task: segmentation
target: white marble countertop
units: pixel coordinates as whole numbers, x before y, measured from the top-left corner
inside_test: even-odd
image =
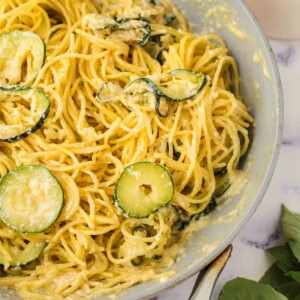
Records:
[[[257,280],[263,275],[267,268],[271,263],[271,258],[264,250],[280,242],[281,234],[279,225],[281,208],[281,203],[284,203],[289,209],[300,212],[300,98],[300,41],[288,41],[270,40],[271,44],[277,60],[283,85],[285,110],[285,122],[284,137],[280,155],[276,170],[267,192],[256,212],[252,218],[243,229],[236,238],[233,243],[233,252],[231,257],[220,277],[215,288],[213,296],[211,300],[217,300],[221,289],[227,281],[237,277],[245,277],[249,279]],[[186,300],[188,299],[197,276],[194,277],[157,298],[157,300]]]

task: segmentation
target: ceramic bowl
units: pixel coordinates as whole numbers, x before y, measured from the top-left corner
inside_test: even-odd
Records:
[[[242,164],[242,168],[246,177],[246,182],[238,195],[224,200],[219,208],[213,212],[207,225],[202,229],[194,233],[188,241],[183,255],[170,269],[176,271],[176,275],[166,280],[143,283],[116,294],[117,299],[128,300],[148,299],[174,286],[187,279],[205,267],[227,247],[256,210],[266,191],[276,166],[282,136],[283,124],[283,105],[282,88],[276,62],[269,42],[256,19],[243,1],[231,0],[200,0],[194,1],[189,0],[185,1],[175,1],[187,17],[194,33],[208,32],[215,32],[223,38],[239,66],[241,81],[241,93],[244,100],[251,113],[255,118],[255,125],[251,130],[251,146]]]

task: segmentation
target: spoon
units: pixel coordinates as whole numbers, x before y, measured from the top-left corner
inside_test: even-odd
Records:
[[[210,300],[214,287],[219,276],[223,270],[225,266],[231,255],[232,249],[232,245],[231,245],[223,251],[210,265],[200,272],[196,280],[194,287],[190,296],[188,300]]]

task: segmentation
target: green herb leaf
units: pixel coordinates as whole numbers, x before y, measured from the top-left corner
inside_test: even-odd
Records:
[[[300,271],[297,272],[293,271],[292,272],[288,272],[286,275],[290,276],[292,278],[300,285]],[[299,293],[300,295],[300,290]],[[300,286],[299,287],[300,289]]]
[[[275,288],[275,289],[281,285],[285,284],[290,282],[292,280],[288,277],[284,275],[286,274],[280,269],[276,263],[274,263],[265,273],[259,282],[261,283],[270,285]]]
[[[282,208],[282,228],[284,235],[286,239],[294,241],[299,241],[300,243],[300,214],[294,213],[290,211],[283,205]]]
[[[292,299],[293,300],[300,300],[300,293],[298,296]]]
[[[285,246],[278,246],[267,250],[274,258],[278,266],[282,271],[287,272],[292,271],[296,271],[300,269],[300,265],[297,261],[288,245],[283,245]]]
[[[237,278],[232,280],[225,284],[222,290],[219,299],[220,300],[272,300],[288,300],[288,298],[274,290],[271,286],[260,283],[254,281],[241,278]]]
[[[300,285],[291,277],[293,276],[285,276],[290,274],[289,273],[285,273],[278,267],[276,263],[274,263],[264,275],[260,280],[260,283],[267,284],[271,286],[277,291],[285,296],[289,299],[293,299],[300,294]],[[289,272],[292,273],[298,273],[296,272]]]
[[[298,261],[299,263],[300,261],[300,242],[297,242],[291,241],[290,240],[289,245],[293,254],[296,258]]]

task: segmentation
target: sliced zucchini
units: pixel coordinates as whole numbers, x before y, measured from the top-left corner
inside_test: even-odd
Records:
[[[46,243],[42,242],[32,242],[32,241],[28,243],[24,249],[20,249],[16,247],[10,247],[10,251],[11,259],[9,263],[11,267],[16,267],[20,266],[25,265],[35,260],[40,256],[44,249],[46,245]],[[0,252],[0,264],[3,265],[5,264],[4,254]]]
[[[52,225],[58,218],[62,209],[64,200],[64,194],[62,188],[57,180],[45,166],[33,166],[20,166],[11,171],[3,177],[0,183],[0,216],[3,222],[8,226],[20,232],[27,233],[39,233],[44,231]]]
[[[157,101],[157,97],[154,91],[154,85],[152,81],[148,78],[138,78],[126,86],[124,90],[125,92],[129,97],[128,101],[133,102],[141,103],[142,105],[146,105],[154,109],[156,105]]]
[[[152,258],[155,260],[159,260],[163,257],[160,255],[154,255]]]
[[[193,97],[204,87],[207,82],[206,76],[201,73],[198,74],[188,70],[183,69],[179,69],[167,73],[135,79],[126,86],[123,93],[121,87],[113,83],[105,83],[100,89],[97,97],[99,101],[109,103],[120,102],[123,96],[126,102],[133,102],[140,103],[143,105],[147,105],[156,111],[159,116],[164,117],[168,116],[170,111],[168,102],[178,102],[187,100]]]
[[[178,161],[179,160],[181,156],[181,152],[177,151],[173,143],[173,156],[176,161]]]
[[[5,87],[0,87],[0,105],[1,109],[0,114],[0,141],[5,142],[14,142],[25,138],[42,127],[50,111],[50,103],[48,97],[40,90],[27,87],[17,86],[9,86]],[[5,101],[10,105],[1,105]],[[19,109],[23,112],[20,114],[18,113]],[[27,115],[23,115],[26,110]]]
[[[177,20],[176,16],[174,15],[166,15],[164,19],[164,25],[167,26],[171,26],[174,21],[175,23],[175,20]]]
[[[143,263],[144,259],[144,257],[142,256],[138,256],[131,260],[132,265],[135,266],[139,266]]]
[[[179,69],[167,73],[163,73],[159,75],[142,78],[140,78],[129,84],[127,89],[130,89],[134,91],[139,91],[140,89],[150,91],[160,98],[166,98],[167,101],[172,102],[177,102],[184,101],[190,99],[199,93],[206,84],[207,83],[207,79],[205,75],[201,73],[196,73],[192,71],[183,69]],[[148,87],[144,86],[148,84]]]
[[[120,102],[122,97],[124,96],[123,90],[121,86],[117,84],[110,82],[104,84],[103,85],[99,90],[97,96],[97,98],[100,102],[105,103],[111,103]]]
[[[174,193],[174,186],[172,178],[168,170],[161,165],[149,162],[139,162],[126,167],[118,180],[114,193],[114,199],[116,202],[126,215],[136,218],[143,218],[148,216],[160,208],[168,204],[172,200]]]
[[[28,84],[34,80],[37,76],[45,61],[46,45],[39,35],[29,31],[14,31],[0,35],[0,85],[26,84]]]
[[[170,113],[170,108],[167,99],[163,97],[156,97],[156,101],[155,108],[156,113],[161,117],[167,117]]]
[[[192,217],[193,220],[198,220],[202,217],[209,214],[210,213],[217,207],[216,197],[212,195],[211,200],[207,206],[201,213],[197,214]]]
[[[169,72],[170,73],[165,73],[160,76],[160,82],[158,87],[157,85],[157,91],[158,95],[162,97],[166,97],[169,101],[174,102],[178,102],[190,99],[198,94],[201,90],[207,83],[207,79],[205,75],[201,73],[196,73],[192,71],[183,69],[180,69]]]
[[[215,197],[218,198],[225,194],[225,193],[229,188],[231,184],[230,185],[230,180],[228,174],[229,173],[225,173],[216,176],[216,186],[214,194]]]
[[[113,32],[118,31],[123,31],[113,35],[114,37],[125,42],[136,41],[140,47],[144,47],[150,39],[151,35],[151,26],[148,20],[142,19],[137,19],[111,18],[101,15],[93,14],[89,14],[84,17],[83,22],[83,27],[92,29],[93,30],[109,30]]]
[[[170,204],[166,206],[165,206],[158,210],[158,212],[162,215],[164,220],[167,224],[171,226],[176,223],[180,220],[180,217],[179,212],[177,208]]]
[[[119,24],[118,23],[114,18],[111,18],[103,15],[95,14],[87,14],[83,19],[82,24],[84,28],[89,28],[93,30],[115,29],[117,29]]]

